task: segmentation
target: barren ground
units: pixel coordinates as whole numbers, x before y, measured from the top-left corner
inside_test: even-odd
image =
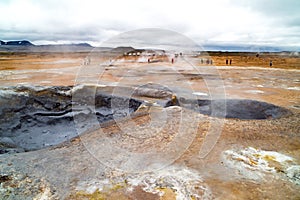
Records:
[[[88,66],[81,65],[87,53],[60,54],[50,53],[1,53],[0,58],[0,83],[1,87],[20,86],[73,86],[79,84],[97,84],[112,91],[116,95],[125,93],[119,86],[139,88],[149,83],[167,87],[177,98],[206,100],[211,99],[241,100],[248,99],[272,104],[289,111],[278,118],[271,114],[262,119],[219,118],[203,114],[179,105],[164,108],[152,106],[139,114],[116,123],[112,122],[58,145],[34,151],[0,155],[0,195],[2,199],[164,199],[257,199],[300,199],[300,56],[269,54],[260,55],[241,53],[212,53],[210,59],[214,60],[215,67],[211,65],[201,65],[200,58],[192,58],[200,64],[196,69],[178,59],[174,64],[167,62],[145,63],[131,62],[130,58],[119,60],[99,71],[99,63],[106,62],[105,58],[94,60]],[[131,153],[160,152],[167,152],[166,156],[172,160],[161,168],[151,172],[140,170],[141,163],[133,159],[133,163],[118,163],[117,152],[113,151],[115,147],[122,148]],[[216,142],[209,154],[203,159],[198,152],[209,137],[213,137]],[[97,149],[103,138],[111,140],[112,152],[104,152]],[[185,151],[179,152],[164,148],[175,140],[178,133],[183,134],[175,146]],[[143,93],[135,98],[154,103],[162,98],[152,98]],[[246,112],[257,109],[254,104],[247,104]],[[244,104],[237,104],[235,109],[243,111]],[[225,64],[225,59],[232,59],[232,66]],[[273,60],[273,66],[269,68],[269,60]],[[143,161],[151,163],[151,156]],[[119,168],[128,170],[120,171],[115,166]],[[0,136],[6,135],[4,130]]]

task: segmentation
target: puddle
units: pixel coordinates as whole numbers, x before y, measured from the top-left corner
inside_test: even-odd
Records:
[[[300,105],[294,105],[289,107],[296,109],[300,109]]]
[[[67,60],[59,60],[55,61],[41,62],[35,62],[31,64],[67,64],[71,63],[75,63],[79,62],[75,60],[71,60],[65,59]]]
[[[286,89],[291,90],[300,90],[300,87],[289,87]]]
[[[208,94],[203,92],[195,92],[191,94],[193,94],[199,96],[208,96]]]
[[[263,94],[264,92],[265,91],[257,90],[248,90],[245,92],[252,94]]]

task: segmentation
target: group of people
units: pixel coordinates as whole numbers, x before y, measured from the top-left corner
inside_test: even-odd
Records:
[[[205,62],[205,59],[200,58],[202,59],[200,60],[201,64],[207,63],[205,64],[210,65],[208,64],[213,65],[213,60],[208,59],[207,58]]]
[[[227,64],[231,65],[232,63],[232,59],[226,59],[226,65],[229,65]],[[270,60],[269,65],[271,68],[273,65],[273,64],[272,60]],[[258,56],[259,55],[255,56],[258,57]]]
[[[227,64],[231,65],[232,63],[232,59],[228,60],[227,58],[226,61],[226,65],[229,65]]]
[[[90,59],[89,57],[88,57],[84,59],[83,64],[84,65],[90,65],[91,60]]]

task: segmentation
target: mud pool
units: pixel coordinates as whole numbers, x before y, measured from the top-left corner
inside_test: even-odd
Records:
[[[144,98],[150,98],[154,99],[154,103],[162,107],[166,107],[175,105],[187,108],[193,110],[202,114],[214,117],[243,119],[275,119],[292,113],[287,109],[267,103],[254,100],[238,99],[220,99],[216,100],[202,99],[186,99],[183,97],[177,97],[167,88],[153,84],[147,84],[139,88],[127,88],[130,92],[133,96],[129,97],[121,94],[112,94],[111,88],[104,86],[78,86],[74,87],[62,86],[27,86],[5,87],[0,89],[0,110],[2,118],[0,120],[0,133],[1,153],[9,153],[30,151],[56,145],[69,140],[105,122],[121,119],[137,111],[140,106],[152,106]],[[122,88],[120,91],[124,91],[126,88]]]
[[[206,100],[187,100],[181,97],[180,103],[184,107],[194,110],[202,114],[212,116],[212,117],[231,118],[250,120],[254,120],[256,119],[260,120],[267,119],[276,119],[281,117],[292,113],[288,109],[268,103],[255,100],[245,99],[228,99]]]
[[[76,88],[64,86],[46,87],[31,87],[21,86],[19,87],[10,87],[2,88],[0,94],[0,104],[1,120],[0,118],[1,153],[12,152],[18,152],[35,150],[55,145],[68,140],[87,130],[95,125],[93,120],[89,120],[92,116],[96,116],[98,124],[130,115],[133,112],[141,105],[141,101],[122,97],[113,96],[94,87],[80,87]],[[94,106],[89,106],[90,98],[86,91],[92,91],[94,95]],[[77,120],[81,120],[80,127],[75,127],[74,116]],[[112,97],[118,103],[114,103],[114,107],[111,106]],[[72,100],[72,95],[76,95],[78,102]]]

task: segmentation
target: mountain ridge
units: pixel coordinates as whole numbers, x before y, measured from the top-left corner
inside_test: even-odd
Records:
[[[86,50],[91,48],[102,49],[112,49],[112,51],[129,51],[137,48],[131,47],[119,46],[114,48],[110,47],[95,47],[88,43],[84,42],[79,43],[63,44],[49,44],[37,45],[28,40],[14,40],[6,41],[0,40],[0,45],[1,49],[5,49],[10,50],[14,49],[18,50],[22,49],[23,50],[34,48],[43,49],[47,50],[48,49],[56,50],[61,49],[66,49],[70,50],[72,48],[82,48]],[[300,50],[289,47],[264,46],[256,45],[238,45],[210,44],[206,44],[198,47],[204,51],[208,51],[237,52],[299,52]]]
[[[7,45],[22,46],[31,46],[35,45],[30,42],[31,41],[25,40],[14,40],[5,42],[1,40],[0,41],[0,45]]]

